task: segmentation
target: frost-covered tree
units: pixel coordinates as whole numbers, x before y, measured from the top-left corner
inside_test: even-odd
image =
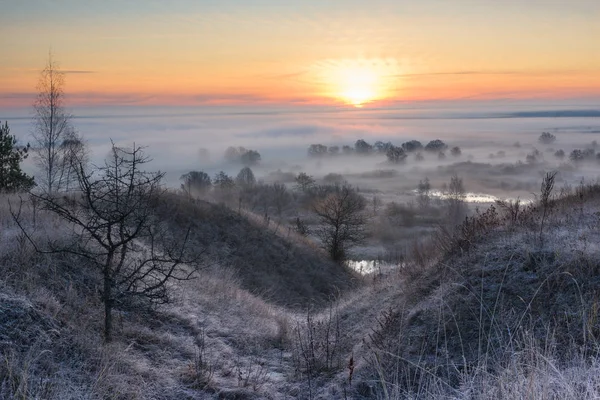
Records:
[[[46,66],[41,72],[37,88],[38,92],[34,105],[33,132],[32,130],[33,144],[32,149],[35,157],[35,161],[42,173],[39,178],[43,190],[49,193],[60,190],[64,175],[64,152],[61,146],[66,134],[71,131],[71,116],[66,110],[64,102],[64,73],[59,68],[51,53]]]
[[[365,237],[365,229],[366,221],[363,211],[366,205],[365,199],[361,196],[350,186],[344,185],[336,191],[328,195],[323,199],[315,204],[314,210],[318,217],[320,222],[320,227],[316,231],[317,236],[320,238],[324,249],[328,252],[332,260],[338,262],[342,262],[346,260],[348,249],[353,245],[360,243]]]
[[[102,278],[101,299],[104,305],[104,338],[106,342],[111,342],[113,330],[113,310],[117,307],[136,304],[135,299],[144,299],[158,303],[168,302],[171,281],[189,279],[193,270],[183,264],[193,261],[186,256],[186,248],[189,231],[177,238],[168,233],[165,225],[156,217],[155,208],[165,190],[160,183],[165,173],[143,171],[144,165],[150,161],[145,155],[142,148],[134,146],[131,150],[116,147],[113,143],[111,153],[104,165],[87,172],[81,162],[76,170],[79,195],[68,200],[47,192],[31,195],[41,203],[43,209],[56,214],[71,224],[73,237],[72,244],[67,246],[52,242],[48,243],[53,252],[64,252],[77,256],[100,272]]]
[[[306,192],[312,188],[315,184],[315,179],[311,176],[301,171],[295,179],[296,185],[296,189],[302,192]]]

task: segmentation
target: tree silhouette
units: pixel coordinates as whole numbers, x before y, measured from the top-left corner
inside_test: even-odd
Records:
[[[102,276],[101,298],[104,305],[104,338],[106,342],[111,342],[113,329],[112,314],[114,308],[134,305],[136,299],[144,299],[163,304],[169,300],[168,283],[173,280],[190,279],[193,269],[184,266],[184,262],[193,262],[185,256],[189,230],[181,237],[170,237],[164,223],[158,220],[154,211],[164,191],[160,183],[165,173],[142,171],[143,165],[150,161],[144,154],[142,148],[134,146],[131,150],[116,147],[113,143],[110,156],[102,167],[97,167],[93,172],[86,172],[82,163],[76,171],[79,194],[69,199],[46,192],[32,195],[45,210],[55,213],[73,226],[73,244],[67,247],[52,242],[48,244],[51,250],[43,252],[65,252],[81,257],[83,262],[98,269]],[[19,221],[18,214],[12,213],[21,229],[26,233]]]
[[[10,131],[7,121],[3,126],[0,122],[0,191],[11,192],[24,190],[28,190],[34,186],[34,179],[22,172],[20,165],[23,160],[28,157],[29,143],[24,147],[18,148],[16,136],[10,135]]]
[[[366,205],[364,198],[357,193],[349,185],[344,185],[337,191],[328,195],[323,199],[315,204],[314,210],[318,217],[321,225],[316,231],[317,236],[320,238],[324,249],[328,252],[332,260],[339,262],[345,261],[347,256],[347,251],[351,245],[360,243],[365,237],[365,225],[366,223],[363,211]]]

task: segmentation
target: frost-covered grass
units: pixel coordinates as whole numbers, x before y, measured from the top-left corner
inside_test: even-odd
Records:
[[[532,206],[516,221],[504,220],[474,237],[466,248],[450,250],[431,241],[414,251],[420,258],[384,275],[374,274],[359,285],[351,272],[337,272],[304,240],[252,216],[205,204],[199,209],[182,201],[169,209],[173,229],[193,220],[198,232],[192,243],[211,248],[205,264],[193,280],[172,283],[173,302],[161,307],[118,309],[115,315],[115,343],[102,345],[102,306],[99,296],[100,283],[98,273],[70,255],[36,253],[15,224],[8,210],[9,198],[14,208],[20,203],[16,196],[3,196],[0,203],[0,398],[79,399],[196,399],[212,398],[431,399],[590,399],[600,397],[600,366],[597,356],[600,333],[600,188],[589,186],[554,203],[540,238],[538,211]],[[37,209],[36,213],[25,200],[21,212],[22,222],[34,241],[69,240],[70,226]],[[331,291],[330,278],[345,284]],[[302,276],[289,272],[301,268]]]

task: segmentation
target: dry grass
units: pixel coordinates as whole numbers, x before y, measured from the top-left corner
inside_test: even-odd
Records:
[[[403,269],[385,276],[375,276],[368,285],[347,284],[341,292],[319,280],[348,278],[334,272],[295,237],[288,238],[282,229],[263,230],[262,221],[251,221],[222,208],[204,205],[197,209],[186,206],[173,216],[174,226],[190,220],[207,223],[195,239],[198,246],[216,240],[209,264],[193,281],[172,283],[173,302],[162,307],[117,311],[115,344],[101,345],[102,308],[98,295],[98,275],[84,264],[67,256],[37,254],[16,228],[8,212],[5,196],[0,204],[0,240],[2,268],[0,279],[0,399],[95,399],[312,398],[457,399],[590,399],[600,397],[598,353],[600,330],[600,187],[583,185],[561,199],[554,199],[545,212],[544,243],[539,240],[541,210],[534,205],[523,209],[482,213],[467,221],[455,236],[448,234],[442,247],[438,241],[417,243]],[[42,212],[35,213],[26,202],[21,214],[35,241],[68,237],[70,227]],[[336,307],[316,309],[308,318],[302,305],[313,296],[321,306],[334,298]],[[242,238],[253,244],[228,254]],[[302,267],[303,275],[280,276]],[[281,254],[297,258],[285,266]],[[261,259],[273,264],[259,265]]]

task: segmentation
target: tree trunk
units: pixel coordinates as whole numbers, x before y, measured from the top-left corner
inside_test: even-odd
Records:
[[[104,288],[103,299],[105,311],[104,326],[104,339],[105,343],[110,343],[112,340],[112,298],[111,281],[109,271],[105,269],[104,274]]]

